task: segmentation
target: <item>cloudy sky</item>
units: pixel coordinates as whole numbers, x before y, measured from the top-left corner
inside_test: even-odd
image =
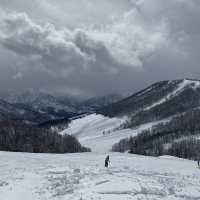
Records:
[[[131,93],[159,80],[187,78],[200,78],[200,0],[169,0],[167,1],[155,0],[61,0],[57,1],[53,0],[0,0],[0,91],[11,90],[22,91],[27,89],[40,90],[52,93],[62,93],[87,96],[101,95],[118,92],[121,93]]]

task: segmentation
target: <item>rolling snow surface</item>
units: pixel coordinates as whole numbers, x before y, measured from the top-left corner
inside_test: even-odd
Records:
[[[58,155],[54,154],[38,154],[22,153],[0,152],[0,199],[3,200],[89,200],[196,200],[200,199],[200,170],[195,162],[168,156],[164,156],[160,158],[147,157],[134,155],[115,153],[110,153],[111,163],[108,169],[104,168],[104,164],[105,154],[95,153],[69,154]]]

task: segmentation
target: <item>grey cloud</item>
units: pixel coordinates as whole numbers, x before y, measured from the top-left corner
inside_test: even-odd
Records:
[[[135,23],[133,27],[131,23],[134,19],[135,13],[131,11],[125,15],[119,23],[114,23],[108,28],[101,32],[98,30],[91,30],[77,29],[73,31],[65,29],[57,31],[53,25],[47,24],[43,27],[35,23],[24,13],[7,14],[1,21],[1,35],[0,40],[2,45],[6,48],[22,56],[27,56],[30,60],[34,59],[49,72],[53,72],[54,75],[64,74],[62,73],[75,71],[76,67],[79,70],[97,67],[101,70],[113,71],[117,72],[118,68],[126,67],[141,68],[142,64],[142,58],[150,53],[165,40],[164,36],[161,29],[156,31],[152,30],[148,31],[143,26]],[[128,33],[124,33],[125,29]]]
[[[84,95],[99,95],[117,91],[122,92],[133,91],[143,87],[148,84],[159,80],[181,78],[186,77],[197,78],[200,74],[199,70],[200,30],[200,5],[197,0],[171,0],[167,1],[153,0],[135,0],[122,2],[118,0],[106,1],[101,1],[81,0],[80,2],[72,0],[66,1],[62,0],[58,2],[42,1],[42,3],[36,0],[24,3],[26,0],[18,0],[22,3],[16,5],[3,0],[0,7],[7,8],[8,12],[0,13],[0,57],[2,57],[0,65],[0,73],[7,76],[0,77],[2,83],[6,83],[19,89],[29,87],[37,88],[41,87],[47,90],[74,93]],[[31,6],[35,6],[36,11],[30,11]],[[115,4],[112,8],[111,4]]]
[[[27,58],[26,61],[33,60],[37,62],[42,67],[48,70],[57,71],[62,70],[71,63],[75,66],[79,65],[80,66],[91,59],[83,52],[71,41],[66,41],[62,35],[64,35],[60,32],[57,32],[52,25],[47,25],[43,27],[33,23],[26,14],[12,14],[5,17],[2,22],[1,36],[0,39],[2,45],[6,48],[12,51],[16,54],[24,56]]]

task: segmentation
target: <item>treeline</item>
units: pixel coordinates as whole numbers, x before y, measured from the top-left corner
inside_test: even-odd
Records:
[[[168,153],[169,155],[173,155],[179,157],[191,159],[195,160],[199,160],[200,158],[200,140],[195,138],[196,137],[192,137],[190,138],[186,138],[182,140],[173,142],[171,145],[171,148],[168,149]]]
[[[53,131],[60,132],[65,129],[68,128],[69,122],[70,124],[70,119],[66,118],[62,118],[64,119],[55,119],[44,122],[37,125],[39,128],[43,128],[50,129]]]
[[[82,146],[76,138],[72,136],[68,135],[61,135],[51,129],[35,127],[31,125],[20,122],[12,121],[9,120],[5,121],[0,121],[0,150],[3,151],[25,152],[38,153],[66,153],[85,152],[90,151],[90,149]]]
[[[128,151],[131,153],[152,156],[160,156],[166,154],[180,157],[184,158],[195,159],[200,159],[200,140],[197,138],[200,134],[200,110],[197,109],[186,113],[174,118],[169,122],[156,125],[152,129],[146,130],[134,137],[127,138],[122,140],[118,143],[113,146],[112,150],[121,152]]]

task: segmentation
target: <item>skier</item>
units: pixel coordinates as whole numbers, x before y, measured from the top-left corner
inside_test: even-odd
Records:
[[[197,162],[199,168],[200,166],[200,160],[198,158]]]
[[[108,163],[110,163],[109,155],[108,155],[105,160],[105,167],[108,167]]]

